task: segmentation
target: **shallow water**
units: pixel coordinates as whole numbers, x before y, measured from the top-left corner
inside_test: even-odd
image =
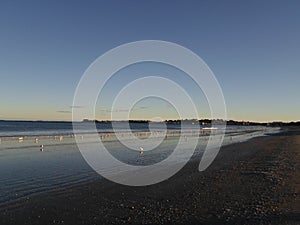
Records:
[[[18,135],[2,137],[0,145],[0,204],[26,197],[39,193],[90,180],[97,179],[101,179],[100,175],[93,171],[85,161],[79,151],[73,134],[69,134],[51,135],[43,136],[43,131],[41,136],[37,136],[38,132],[33,136],[24,136],[20,142]],[[127,148],[123,144],[116,140],[115,136],[110,133],[103,133],[99,134],[102,138],[103,143],[113,156],[123,162],[134,165],[151,165],[167,158],[172,152],[178,141],[178,132],[174,131],[168,133],[168,138],[163,141],[158,147],[150,151],[145,151],[141,158],[139,152]],[[272,132],[277,132],[279,129],[259,127],[249,127],[246,129],[237,127],[228,129],[223,144],[227,144],[244,141],[250,138],[263,135]],[[196,154],[201,154],[206,146],[208,138],[208,134],[203,134],[195,136],[192,134],[186,138],[186,147],[189,148],[189,143],[192,139],[196,139],[198,143],[196,150]],[[88,134],[81,134],[82,140],[93,148],[97,147],[95,140]],[[141,138],[147,138],[148,132],[138,132],[134,133]],[[185,154],[178,154],[175,161],[187,160]],[[156,137],[151,140],[144,139],[145,143],[144,147],[147,148],[147,142],[154,142]],[[108,172],[114,169],[107,166],[103,169]],[[131,141],[131,135],[125,132],[124,135],[128,135],[128,140]],[[44,146],[42,149],[40,145]]]

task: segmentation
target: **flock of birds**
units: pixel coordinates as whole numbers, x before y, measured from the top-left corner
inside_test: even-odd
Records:
[[[141,145],[139,148],[139,153],[141,157],[144,153],[144,149]],[[23,137],[19,137],[18,140],[19,144],[20,143],[24,141],[24,138]],[[44,151],[44,146],[42,143],[40,146],[39,144],[40,150],[40,151]],[[34,143],[39,143],[39,139],[37,138],[35,138],[34,141]],[[63,141],[63,136],[60,136],[59,139],[59,141]],[[0,142],[1,144],[1,140],[0,138]],[[56,140],[56,137],[55,138]]]

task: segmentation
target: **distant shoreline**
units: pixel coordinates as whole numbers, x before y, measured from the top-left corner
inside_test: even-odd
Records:
[[[113,121],[107,120],[96,120],[84,119],[81,121],[75,121],[77,122],[69,121],[58,121],[36,120],[0,120],[0,122],[11,122],[30,123],[28,122],[37,123],[96,123],[109,124],[114,122],[119,123],[139,123],[143,124],[154,123],[179,124],[193,124],[198,123],[201,125],[211,125],[212,123],[215,125],[220,124],[224,124],[234,126],[234,125],[241,126],[270,126],[274,127],[291,126],[300,126],[300,121],[284,122],[280,121],[266,122],[241,121],[231,120],[227,120],[225,121],[221,119],[198,119],[200,120],[195,119],[171,120],[160,121],[140,120],[117,120]]]

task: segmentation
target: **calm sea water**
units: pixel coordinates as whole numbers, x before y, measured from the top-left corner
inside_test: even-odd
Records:
[[[73,134],[73,127],[71,122],[61,122],[27,121],[0,121],[0,136],[22,136],[45,135],[54,135]],[[108,132],[112,131],[112,126],[108,123],[96,123],[96,127],[99,132]],[[76,123],[76,126],[83,132],[89,132],[93,123],[85,123]],[[147,124],[138,123],[134,123],[130,125],[132,129],[137,131],[140,130],[144,130],[148,129]],[[126,129],[122,122],[116,126],[120,129]],[[179,127],[175,125],[170,127],[170,129]]]
[[[64,122],[31,122],[9,121],[0,121],[0,205],[36,194],[90,180],[97,179],[101,179],[100,175],[96,174],[89,166],[82,157],[75,142],[72,130],[72,123]],[[122,161],[130,164],[149,165],[160,161],[168,157],[178,142],[178,138],[175,134],[164,140],[158,147],[151,151],[146,151],[141,161],[137,152],[127,148],[115,139],[111,133],[112,129],[109,124],[98,124],[97,128],[103,137],[104,144],[114,156]],[[227,133],[224,140],[224,144],[228,144],[245,140],[257,136],[265,135],[266,133],[277,132],[279,129],[260,127],[228,127]],[[207,135],[203,134],[203,136],[191,137],[199,140],[197,150],[199,154],[204,150],[207,142]],[[90,128],[89,124],[81,123],[82,136],[87,143],[93,143],[88,134]],[[130,126],[134,132],[142,134],[149,130],[147,124],[134,124]],[[173,131],[179,130],[180,126],[176,125],[172,125],[167,128]],[[121,130],[128,131],[121,124],[118,128]],[[195,129],[195,126],[189,125],[188,129]],[[43,151],[40,151],[40,145],[44,145]],[[177,160],[184,160],[179,155]],[[113,168],[106,167],[107,171]],[[160,130],[159,126],[154,129]]]
[[[60,135],[73,134],[73,127],[71,122],[61,122],[27,121],[0,121],[0,137],[29,136],[54,135]],[[130,126],[133,132],[146,131],[150,130],[148,124],[144,123],[131,123]],[[96,129],[100,132],[112,132],[112,128],[111,124],[107,123],[96,123]],[[88,132],[91,130],[92,123],[76,123],[77,128],[83,133]],[[227,130],[239,130],[260,129],[261,127],[232,126],[227,126]],[[127,128],[124,123],[116,123],[115,128],[119,130],[126,130]],[[167,129],[172,130],[180,129],[182,127],[180,125],[172,124],[167,125]],[[159,129],[165,129],[162,125],[158,123],[152,123],[150,128]],[[188,129],[193,129],[200,127],[197,125],[191,125],[181,125]]]

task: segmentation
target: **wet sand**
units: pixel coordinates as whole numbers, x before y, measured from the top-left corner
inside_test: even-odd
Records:
[[[300,225],[300,202],[299,196],[300,178],[299,174],[300,168],[300,133],[298,128],[270,136],[255,138],[243,143],[238,143],[223,147],[214,163],[205,171],[200,173],[197,169],[200,159],[195,159],[190,162],[177,174],[168,180],[158,184],[146,187],[128,187],[101,180],[77,185],[70,188],[61,189],[38,195],[7,205],[2,206],[0,210],[0,224],[8,225],[13,224],[73,224],[205,224],[278,224]]]

